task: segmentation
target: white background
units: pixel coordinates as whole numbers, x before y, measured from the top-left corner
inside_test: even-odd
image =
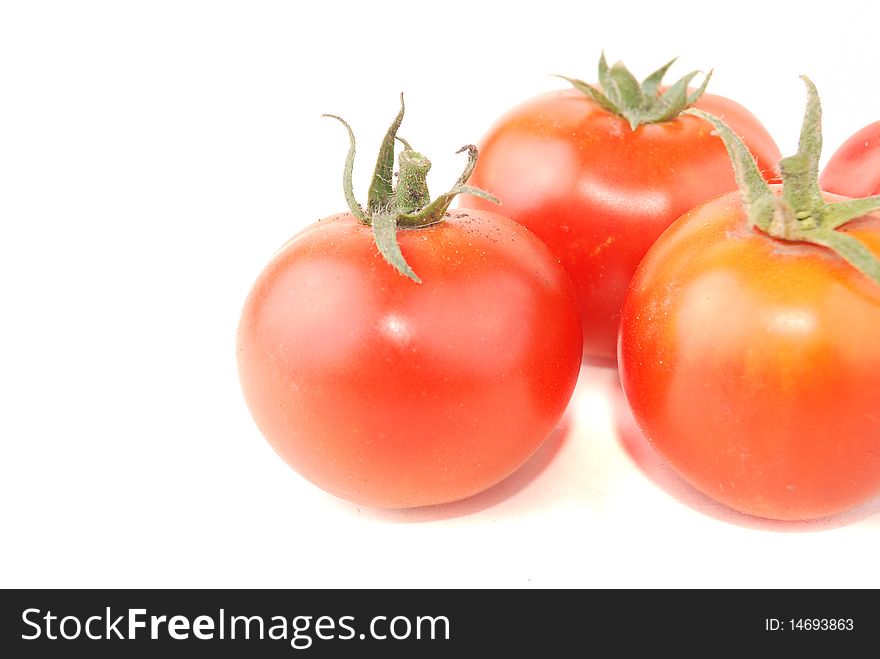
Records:
[[[0,5],[0,436],[0,587],[63,587],[879,587],[880,501],[822,522],[782,524],[746,518],[713,504],[673,476],[633,429],[612,370],[585,369],[562,431],[519,473],[481,496],[446,507],[395,513],[365,509],[333,498],[301,479],[278,458],[258,433],[240,396],[235,363],[235,330],[241,306],[253,279],[278,246],[303,225],[345,208],[340,181],[347,140],[339,124],[319,116],[328,111],[348,118],[360,140],[355,187],[363,197],[378,142],[406,92],[408,111],[401,134],[434,160],[433,191],[448,188],[464,163],[454,150],[479,139],[492,120],[521,99],[564,85],[548,74],[561,73],[594,81],[599,52],[624,60],[640,78],[678,54],[671,78],[693,69],[716,69],[709,91],[735,98],[762,119],[786,154],[793,152],[805,98],[799,73],[812,77],[824,101],[826,158],[846,136],[880,116],[876,42],[880,5],[871,2],[799,3],[654,3],[520,2],[160,2],[8,2]]]

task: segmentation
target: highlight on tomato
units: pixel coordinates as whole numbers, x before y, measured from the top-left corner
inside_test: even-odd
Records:
[[[299,474],[332,494],[368,506],[402,508],[444,503],[471,496],[501,481],[525,463],[559,423],[575,387],[581,363],[582,335],[574,291],[565,271],[545,245],[522,226],[491,210],[447,210],[455,195],[465,193],[491,200],[490,194],[466,184],[479,154],[472,144],[462,148],[469,160],[454,188],[432,201],[426,183],[431,162],[396,135],[405,113],[402,105],[383,141],[364,208],[356,200],[351,185],[356,141],[349,125],[338,117],[350,135],[342,186],[349,210],[316,222],[287,241],[258,276],[243,307],[237,338],[238,367],[244,398],[259,429],[278,454]],[[402,146],[394,173],[395,143]]]
[[[622,311],[619,348],[619,370],[625,396],[647,440],[685,480],[714,499],[749,515],[784,520],[803,520],[835,515],[880,495],[880,213],[880,196],[853,199],[823,191],[817,183],[822,140],[820,100],[813,83],[804,78],[809,93],[797,153],[779,162],[783,185],[768,186],[744,144],[721,119],[694,109],[688,112],[716,129],[729,149],[741,191],[724,195],[696,207],[671,226],[651,248],[635,274]]]
[[[563,77],[573,87],[530,98],[499,118],[479,143],[481,157],[472,177],[472,184],[491,191],[501,200],[504,214],[526,226],[544,240],[562,262],[573,281],[582,315],[585,362],[612,366],[616,359],[617,331],[621,306],[631,277],[648,248],[675,219],[701,201],[737,188],[723,144],[704,121],[682,112],[693,105],[723,117],[756,157],[760,171],[769,180],[776,176],[773,167],[781,155],[772,137],[753,114],[735,101],[705,92],[711,72],[697,89],[688,89],[698,72],[689,73],[667,88],[660,83],[675,59],[639,82],[621,62],[608,66],[603,53],[599,62],[598,85]],[[487,200],[465,194],[458,201],[460,207],[490,209]]]

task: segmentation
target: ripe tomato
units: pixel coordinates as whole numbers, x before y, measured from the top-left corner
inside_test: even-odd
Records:
[[[410,507],[449,502],[480,492],[511,474],[537,450],[563,415],[573,391],[581,364],[582,336],[574,292],[565,271],[542,242],[517,223],[490,211],[447,212],[451,198],[463,191],[486,194],[465,185],[478,155],[471,145],[468,166],[451,191],[431,203],[424,180],[431,163],[403,141],[397,189],[391,183],[396,132],[404,115],[402,107],[383,141],[366,210],[355,201],[350,180],[356,143],[347,123],[351,144],[343,182],[351,213],[332,216],[300,232],[279,251],[258,278],[243,308],[238,334],[238,366],[245,399],[260,430],[280,456],[304,477],[333,494],[362,504],[381,507]]]
[[[838,513],[880,493],[880,341],[880,287],[830,251],[817,245],[777,240],[748,226],[738,193],[730,193],[699,206],[670,227],[651,248],[636,273],[621,314],[619,365],[622,384],[635,418],[653,447],[690,483],[713,498],[748,514],[776,519],[809,519]],[[847,223],[840,231],[858,237],[875,255],[880,256],[880,214]]]
[[[304,477],[335,495],[374,507],[406,507],[442,503],[473,495],[510,475],[537,450],[562,416],[575,386],[581,359],[580,325],[571,283],[545,246],[521,226],[491,211],[450,212],[443,222],[419,229],[399,231],[401,249],[423,283],[416,284],[390,267],[377,252],[369,228],[347,213],[320,221],[288,242],[259,276],[244,307],[238,337],[238,360],[244,395],[259,428],[282,458]]]
[[[836,150],[827,163],[820,178],[822,190],[852,197],[861,197],[880,194],[880,120],[864,127],[849,138]]]
[[[582,315],[585,360],[612,366],[616,358],[617,331],[620,309],[630,280],[640,260],[662,231],[689,208],[713,196],[737,188],[724,146],[704,121],[692,116],[680,116],[658,123],[644,123],[633,129],[627,119],[608,110],[576,89],[544,93],[510,110],[492,126],[479,144],[481,156],[471,182],[500,198],[502,213],[528,227],[545,241],[562,262],[573,281]],[[772,138],[754,116],[742,106],[723,97],[703,94],[695,105],[725,118],[751,149],[768,180],[775,176],[772,170],[780,155]],[[490,208],[486,201],[465,195],[460,198],[459,207]]]

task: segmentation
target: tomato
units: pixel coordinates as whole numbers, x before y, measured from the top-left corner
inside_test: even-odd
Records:
[[[259,276],[243,310],[238,339],[238,360],[244,394],[260,430],[284,460],[313,483],[338,496],[371,506],[402,507],[442,503],[478,493],[512,473],[536,451],[563,414],[577,379],[581,353],[580,324],[570,282],[544,245],[526,230],[496,213],[473,211],[452,213],[440,224],[399,233],[400,246],[422,281],[418,286],[389,267],[376,251],[369,228],[347,213],[321,221],[289,242]]]
[[[521,225],[490,211],[446,211],[447,201],[424,226],[396,230],[396,246],[405,261],[388,259],[388,244],[379,248],[365,211],[352,202],[354,212],[334,215],[312,225],[288,241],[259,275],[245,303],[238,331],[238,365],[243,394],[259,429],[279,455],[302,476],[332,494],[364,505],[395,508],[445,503],[473,495],[499,482],[527,461],[560,421],[575,387],[581,362],[582,336],[574,291],[565,271],[542,242]],[[426,172],[429,163],[407,146],[406,154]],[[395,125],[391,128],[381,158],[393,153]],[[389,206],[386,200],[376,204],[372,221]],[[376,186],[391,179],[380,170]],[[350,193],[350,156],[345,182]],[[410,204],[415,194],[400,195]]]
[[[479,144],[481,156],[471,182],[500,198],[502,213],[528,227],[545,241],[562,262],[573,281],[582,315],[585,360],[612,366],[616,358],[617,331],[620,309],[631,277],[648,248],[673,221],[696,204],[737,187],[724,147],[705,122],[690,116],[680,116],[658,123],[644,123],[633,129],[627,119],[608,110],[576,89],[545,93],[520,104],[496,121]],[[724,117],[752,150],[768,180],[775,176],[772,168],[780,154],[772,138],[754,116],[742,106],[724,97],[703,94],[695,105]],[[462,195],[459,207],[490,208],[486,201]]]
[[[546,246],[519,224],[491,211],[449,212],[453,198],[464,191],[491,198],[486,192],[466,185],[477,159],[477,147],[467,145],[468,164],[451,190],[431,201],[425,179],[432,162],[396,136],[405,112],[401,94],[400,111],[383,139],[365,208],[356,201],[352,183],[356,139],[348,123],[333,114],[347,129],[350,143],[342,184],[350,212],[334,215],[309,226],[286,243],[259,275],[244,305],[238,330],[238,366],[243,394],[258,427],[277,453],[298,473],[330,493],[370,507],[402,508],[445,503],[477,494],[513,473],[538,449],[562,417],[577,381],[582,351],[580,320],[571,281]],[[396,142],[403,143],[398,172],[393,171]]]
[[[655,449],[691,484],[715,499],[750,515],[781,519],[809,519],[838,513],[880,493],[880,341],[880,288],[829,251],[816,245],[778,241],[748,227],[736,192],[700,206],[671,227],[651,249],[636,274],[622,312],[619,366],[623,388],[636,420]],[[880,257],[880,216],[876,214],[849,224],[842,230],[857,236]]]
[[[692,209],[667,229],[649,250],[633,277],[622,311],[619,340],[619,371],[623,389],[635,419],[650,443],[684,479],[709,496],[746,514],[784,520],[812,519],[839,513],[880,494],[880,341],[880,217],[878,200],[849,198],[821,192],[817,181],[821,139],[819,98],[814,86],[806,77],[808,100],[797,155],[779,161],[783,186],[767,186],[745,147],[716,116],[699,115],[715,125],[730,151],[743,191],[719,196]]]
[[[851,136],[834,152],[823,170],[820,183],[823,190],[853,197],[860,197],[880,194],[880,121],[866,126]]]

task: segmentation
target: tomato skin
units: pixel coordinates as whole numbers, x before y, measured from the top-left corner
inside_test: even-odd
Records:
[[[853,197],[865,197],[880,194],[880,120],[866,126],[851,136],[834,152],[824,168],[820,178],[820,189],[833,193]]]
[[[681,116],[669,122],[641,125],[633,132],[627,121],[605,110],[576,89],[550,92],[533,98],[510,110],[493,125],[480,143],[480,158],[469,184],[489,191],[501,200],[500,212],[533,230],[561,260],[575,284],[584,330],[585,360],[612,365],[616,359],[618,316],[630,279],[642,257],[664,229],[687,210],[712,196],[737,189],[727,152],[709,124],[694,116]],[[752,150],[769,181],[781,154],[767,131],[747,109],[724,97],[704,94],[695,105],[724,118]],[[463,195],[458,206],[489,209],[487,201]]]
[[[511,474],[537,450],[561,418],[573,392],[581,362],[581,329],[573,290],[565,272],[543,244],[521,226],[495,213],[452,211],[443,222],[424,228],[397,232],[403,254],[423,282],[418,285],[395,271],[378,253],[370,229],[345,213],[318,222],[288,241],[259,276],[244,306],[238,333],[238,365],[244,396],[259,428],[278,454],[301,475],[333,494],[364,505],[393,508],[445,503],[478,493]]]
[[[646,438],[679,474],[702,492],[735,509],[754,516],[786,520],[814,519],[842,512],[880,493],[880,319],[880,287],[828,250],[814,245],[779,241],[748,227],[738,193],[730,193],[697,207],[671,226],[649,251],[635,275],[622,311],[619,351],[620,376],[626,398]],[[880,215],[875,214],[847,224],[841,229],[861,239],[874,254],[880,255]]]

